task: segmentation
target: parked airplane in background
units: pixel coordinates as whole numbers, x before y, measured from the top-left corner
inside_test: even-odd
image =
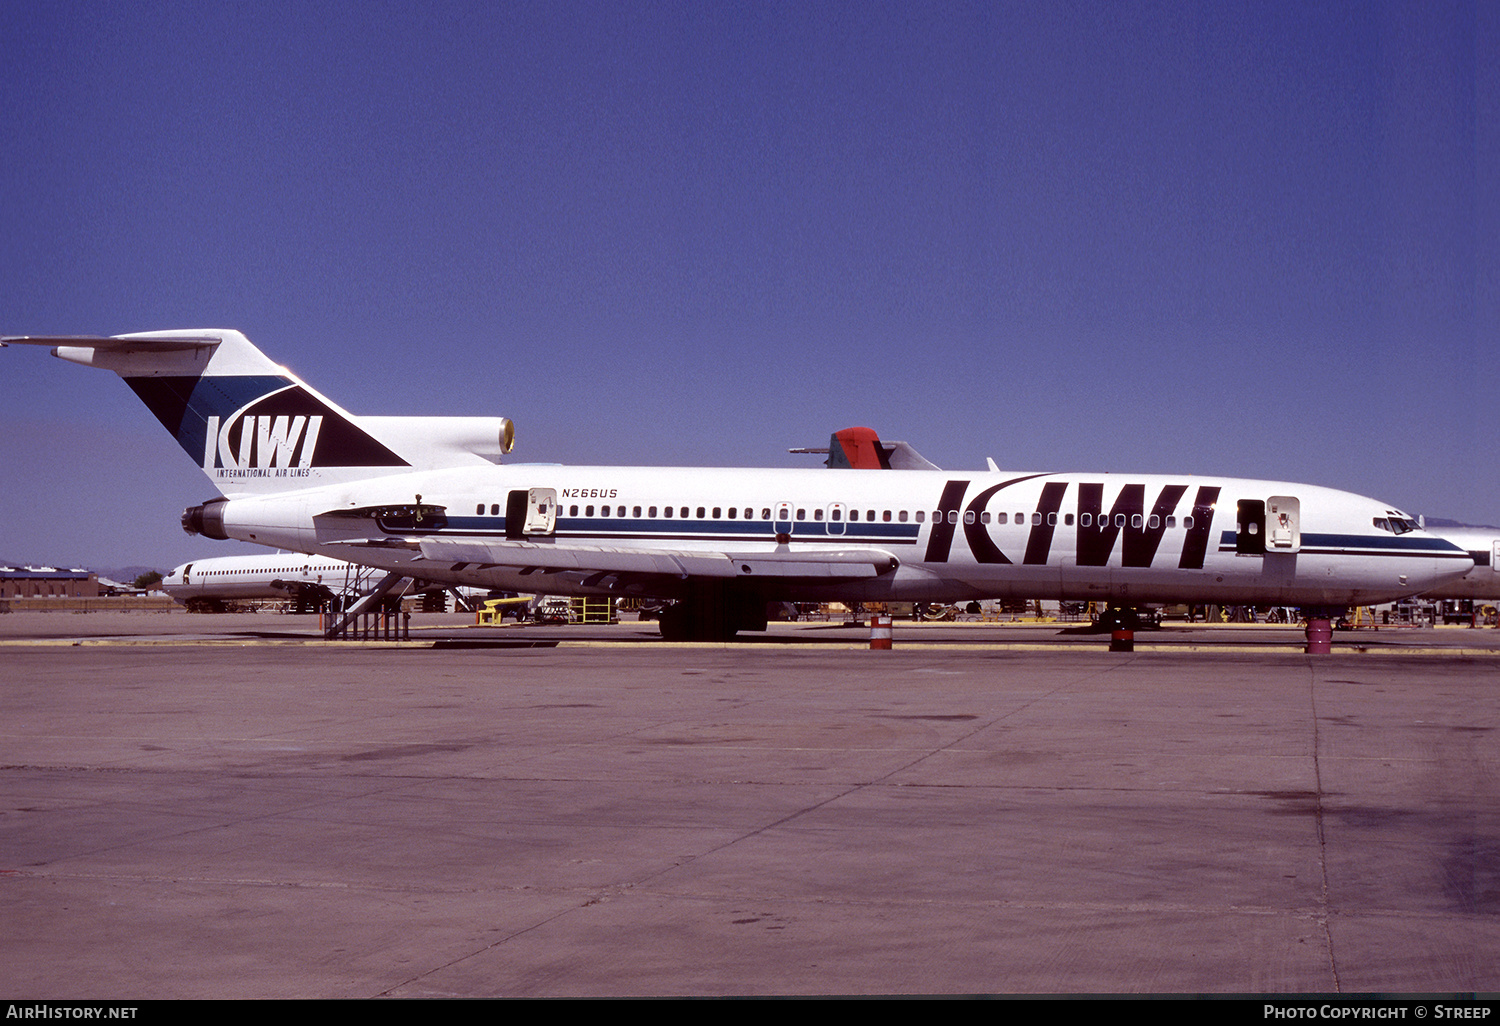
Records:
[[[676,599],[661,616],[667,638],[720,637],[765,626],[765,604],[770,600],[947,601],[1006,597],[1084,599],[1123,605],[1156,602],[1286,605],[1339,609],[1422,593],[1462,577],[1474,566],[1467,550],[1420,529],[1410,517],[1380,501],[1332,489],[1276,482],[1180,476],[990,472],[827,473],[816,470],[577,467],[494,463],[510,445],[509,421],[484,420],[495,431],[478,432],[475,419],[363,418],[345,412],[266,357],[237,331],[206,330],[103,337],[8,337],[0,341],[50,345],[61,359],[118,372],[224,494],[184,512],[188,532],[343,558],[385,569],[384,589],[407,577],[515,591]]]
[[[177,567],[164,577],[160,587],[175,601],[194,608],[222,608],[223,604],[268,599],[290,599],[299,605],[340,610],[373,588],[382,575],[379,570],[324,556],[295,553],[262,554],[202,558]],[[433,590],[426,582],[408,581],[404,592],[412,593]]]
[[[833,469],[905,470],[940,470],[937,466],[919,455],[909,444],[903,441],[882,442],[875,431],[867,427],[852,427],[833,432],[828,448],[794,448],[787,451],[794,454],[820,454],[829,456],[823,466]]]
[[[1428,526],[1430,533],[1453,543],[1467,551],[1474,563],[1473,569],[1459,579],[1451,579],[1424,593],[1422,597],[1433,599],[1500,599],[1500,528],[1470,526]]]

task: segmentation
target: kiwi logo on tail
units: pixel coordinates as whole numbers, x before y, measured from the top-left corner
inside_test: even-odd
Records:
[[[205,440],[204,469],[263,469],[296,467],[305,469],[312,467],[323,420],[323,416],[272,416],[250,415],[220,425],[218,416],[209,416]]]
[[[298,385],[262,397],[226,417],[214,412],[205,415],[201,454],[204,471],[269,472],[337,467],[409,466],[404,460],[345,417]]]

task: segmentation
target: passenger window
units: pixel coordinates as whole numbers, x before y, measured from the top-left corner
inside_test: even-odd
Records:
[[[602,506],[600,511],[602,517],[606,517],[610,516],[610,507],[606,506]]]
[[[857,522],[859,519],[859,511],[856,509],[850,509],[849,520],[852,522]]]
[[[1039,526],[1042,522],[1042,516],[1040,512],[1033,512],[1031,521],[1034,526]]]
[[[908,511],[904,510],[898,512],[898,520],[900,523],[904,523],[908,522]]]
[[[1190,515],[1184,517],[1182,523],[1185,530],[1192,530],[1194,526],[1194,517]]]
[[[665,518],[673,518],[673,507],[664,507],[664,514]]]
[[[476,515],[482,515],[484,512],[484,504],[480,503],[477,507],[476,510]]]
[[[590,505],[585,508],[585,517],[594,517],[594,507]]]
[[[689,507],[680,507],[680,518],[689,518]]]
[[[1175,516],[1167,516],[1165,525],[1168,529],[1175,528],[1176,524],[1176,520]]]
[[[805,509],[799,508],[796,512],[796,520],[801,521],[805,520],[806,516],[806,512]]]
[[[499,514],[499,508],[498,504],[492,504],[490,508],[490,515],[494,516]]]
[[[883,522],[890,522],[892,518],[892,514],[890,510],[885,510],[882,514],[882,518]]]
[[[836,508],[831,511],[830,519],[837,521],[841,519],[841,510]]]
[[[1070,513],[1065,515],[1064,520],[1065,526],[1072,526],[1074,522],[1074,515]]]
[[[706,511],[704,507],[698,507],[696,512],[697,518],[701,519],[705,518]]]
[[[991,521],[991,515],[988,511],[981,513],[980,519],[982,524],[988,525]]]
[[[648,517],[653,519],[657,517],[657,507],[651,506],[648,510]]]
[[[1142,527],[1142,514],[1132,514],[1130,521],[1130,526],[1134,529],[1138,529]]]
[[[733,507],[728,508],[728,515],[729,519],[737,519],[737,509]]]
[[[749,520],[753,519],[753,508],[746,508],[744,511],[744,519]],[[767,519],[769,515],[769,511],[766,511]]]
[[[996,515],[996,523],[1000,525],[1007,525],[1009,521],[1009,517],[1007,513],[1001,512]]]
[[[634,506],[633,509],[632,516],[637,519],[641,517],[642,513],[642,508],[639,506]]]
[[[712,515],[714,520],[720,519],[722,511],[720,507],[714,507]]]
[[[920,510],[915,512],[915,521],[918,523],[925,523],[925,511]]]
[[[820,508],[814,510],[814,521],[821,521],[823,518],[823,510]]]
[[[1055,512],[1049,512],[1046,516],[1046,521],[1049,526],[1056,526],[1057,520],[1057,516]]]
[[[579,509],[578,505],[571,505],[569,515],[575,517],[578,515]]]
[[[963,520],[966,525],[973,525],[976,521],[976,514],[972,509],[964,512]]]
[[[1126,518],[1125,514],[1121,513],[1122,514],[1116,514],[1114,522],[1116,527],[1122,528],[1125,526]]]
[[[1152,514],[1148,519],[1147,524],[1148,528],[1154,530],[1160,526],[1160,519],[1158,515]]]

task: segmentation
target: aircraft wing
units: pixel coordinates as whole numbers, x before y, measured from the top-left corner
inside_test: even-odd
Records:
[[[874,578],[894,570],[900,564],[895,556],[882,550],[865,548],[789,552],[781,551],[737,552],[623,548],[504,540],[472,541],[426,539],[417,541],[422,557],[439,563],[510,567],[547,572],[569,571],[617,575],[636,575],[682,579],[701,578],[857,580]]]
[[[667,593],[677,592],[688,580],[806,582],[821,583],[868,580],[894,572],[901,561],[886,549],[830,544],[822,548],[742,550],[613,545],[563,539],[449,538],[416,532],[404,533],[424,517],[442,517],[441,508],[406,505],[333,510],[314,516],[324,552],[344,549],[349,562],[387,563],[361,554],[360,550],[406,550],[412,564],[431,563],[451,571],[503,569],[526,575],[537,573],[574,575],[583,586],[593,587],[608,578]],[[409,565],[404,572],[420,576],[421,566]]]

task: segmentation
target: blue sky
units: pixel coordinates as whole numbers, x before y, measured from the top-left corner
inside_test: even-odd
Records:
[[[1162,472],[1234,475],[1319,483],[1380,497],[1415,513],[1500,524],[1496,367],[1500,9],[1472,3],[33,3],[9,3],[0,109],[0,330],[9,335],[233,326],[354,413],[508,415],[518,424],[517,459],[574,463],[779,466],[816,464],[784,452],[856,423],[908,441],[941,467]],[[231,549],[181,534],[177,515],[214,491],[117,378],[16,346],[0,355],[0,558],[100,565],[168,564]]]

